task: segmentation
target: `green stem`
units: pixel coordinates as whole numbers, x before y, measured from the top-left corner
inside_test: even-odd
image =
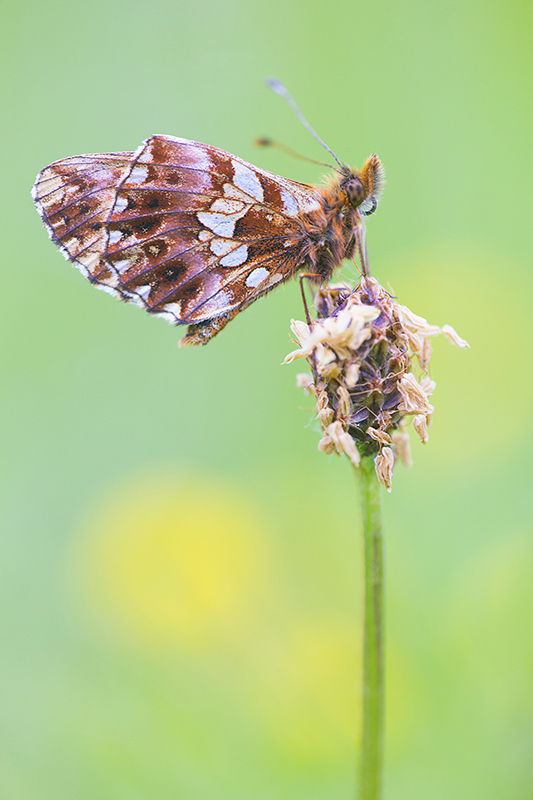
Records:
[[[358,800],[380,800],[382,793],[383,753],[384,737],[384,659],[383,636],[383,547],[380,496],[380,485],[376,476],[373,457],[362,457],[360,467],[355,469],[358,482],[362,515],[364,544],[364,622],[362,727]]]

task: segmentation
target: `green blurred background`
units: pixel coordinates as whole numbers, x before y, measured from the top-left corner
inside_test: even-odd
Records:
[[[296,284],[283,287],[239,316],[208,348],[177,351],[181,331],[92,289],[50,243],[30,200],[35,173],[55,159],[83,152],[132,150],[151,133],[166,133],[211,143],[287,177],[316,183],[324,170],[271,151],[255,151],[252,138],[269,134],[320,160],[325,155],[263,79],[274,74],[287,84],[311,122],[341,158],[358,165],[375,150],[385,163],[389,183],[378,213],[368,221],[372,271],[406,304],[435,324],[451,323],[473,348],[463,352],[437,340],[432,364],[437,408],[428,446],[413,445],[414,467],[396,472],[392,496],[386,496],[388,694],[386,800],[529,800],[533,795],[533,544],[531,534],[531,350],[532,3],[501,0],[309,2],[58,0],[2,3],[2,269],[1,692],[0,794],[4,800],[172,800],[348,800],[355,795],[355,746],[359,733],[361,558],[353,479],[348,463],[319,453],[309,400],[295,386],[295,366],[279,366],[289,348],[288,321],[303,314]]]

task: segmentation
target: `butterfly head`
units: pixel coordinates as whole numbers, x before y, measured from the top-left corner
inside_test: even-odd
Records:
[[[361,170],[346,167],[340,185],[343,195],[344,202],[353,209],[357,209],[364,215],[369,215],[375,211],[384,187],[385,179],[383,167],[377,155],[373,154],[367,160]]]

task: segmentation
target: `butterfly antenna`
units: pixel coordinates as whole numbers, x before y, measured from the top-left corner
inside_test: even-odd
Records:
[[[329,164],[315,160],[301,154],[284,144],[268,137],[262,137],[254,140],[254,144],[259,147],[272,147],[281,151],[282,152],[300,160],[333,169],[336,169]]]
[[[285,99],[301,122],[320,144],[330,153],[341,168],[344,166],[334,153],[318,135],[305,118],[293,98],[283,84],[275,78],[267,78],[266,83],[273,91]]]

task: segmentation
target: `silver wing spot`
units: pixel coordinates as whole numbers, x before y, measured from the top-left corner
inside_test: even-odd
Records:
[[[242,245],[229,253],[220,260],[220,265],[225,267],[228,266],[237,266],[244,263],[248,257],[248,249],[246,245]]]
[[[197,214],[197,218],[201,224],[208,228],[218,236],[229,238],[233,237],[236,222],[246,213],[247,207],[242,213],[229,215],[219,213],[201,212]]]
[[[259,267],[252,271],[248,276],[245,283],[248,287],[255,288],[261,284],[270,274],[268,270],[263,267]]]
[[[233,250],[235,246],[235,242],[231,239],[214,238],[211,240],[210,247],[211,251],[216,255],[223,256]]]
[[[116,213],[121,213],[124,211],[128,204],[128,202],[127,198],[121,196],[119,197],[118,197],[113,208],[113,212]]]
[[[141,166],[135,166],[127,179],[126,183],[138,184],[145,181],[148,175],[148,171],[147,167]]]
[[[281,196],[283,204],[285,210],[288,215],[293,217],[297,217],[299,213],[299,208],[297,203],[293,196],[283,188],[281,190]]]
[[[234,169],[234,184],[251,197],[261,203],[264,199],[264,195],[262,187],[257,175],[253,170],[236,160],[232,160],[232,165]]]
[[[121,274],[128,269],[130,265],[130,261],[127,259],[122,259],[124,260],[119,260],[114,262],[112,266],[115,269]]]

